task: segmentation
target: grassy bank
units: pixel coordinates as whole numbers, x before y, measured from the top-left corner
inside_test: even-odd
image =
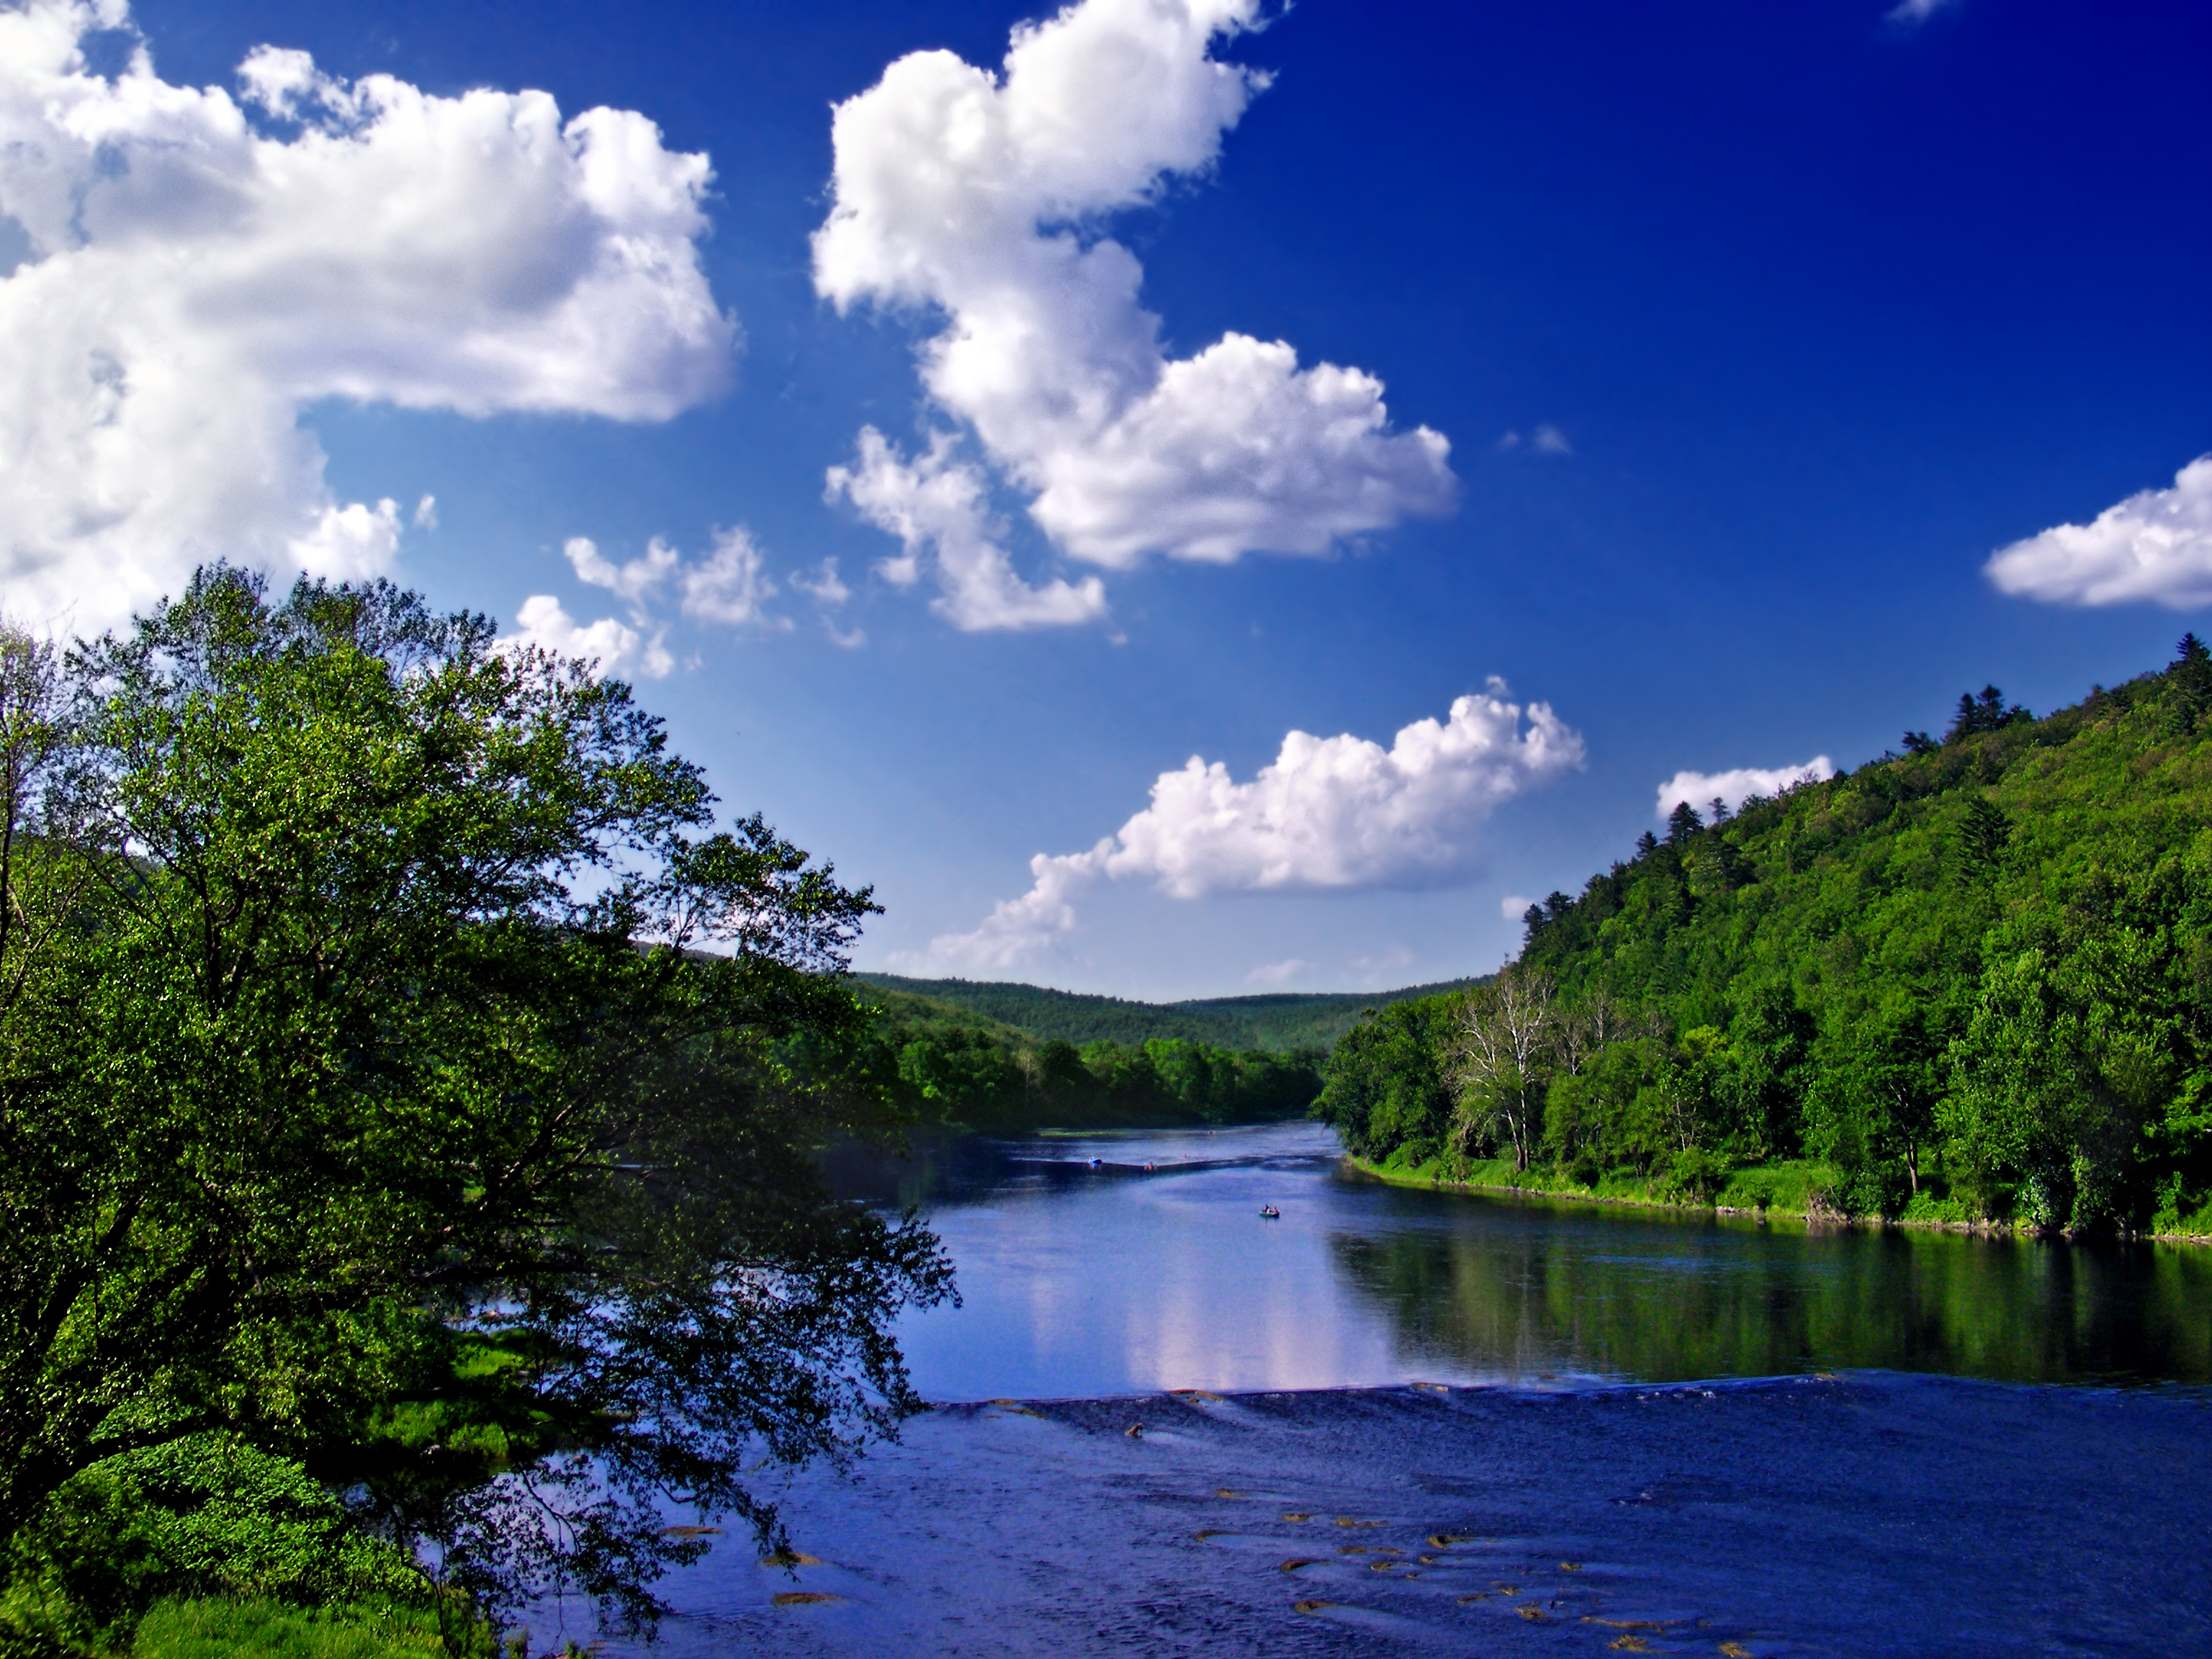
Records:
[[[1510,1158],[1376,1162],[1350,1156],[1346,1162],[1370,1178],[1401,1187],[1534,1196],[1565,1200],[1729,1213],[1759,1213],[1790,1219],[1854,1220],[1960,1231],[2002,1232],[2033,1231],[1977,1218],[1961,1199],[1931,1190],[1915,1194],[1899,1214],[1890,1217],[1843,1217],[1825,1200],[1844,1187],[1841,1171],[1816,1160],[1778,1161],[1736,1168],[1710,1196],[1684,1193],[1667,1176],[1616,1169],[1588,1183],[1557,1170],[1534,1167],[1516,1171]],[[2167,1241],[2212,1245],[2212,1206],[2188,1215],[2160,1218],[2166,1224],[2147,1236]]]
[[[274,1601],[240,1597],[161,1601],[149,1610],[127,1643],[113,1650],[131,1659],[434,1659],[447,1654],[434,1613],[416,1607],[356,1606],[310,1608]],[[479,1632],[478,1648],[487,1657],[495,1650],[488,1632]]]

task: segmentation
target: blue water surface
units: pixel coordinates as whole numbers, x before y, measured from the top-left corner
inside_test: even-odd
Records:
[[[919,1146],[905,1164],[842,1157],[837,1179],[879,1203],[920,1203],[958,1262],[964,1305],[910,1316],[901,1334],[931,1411],[844,1473],[817,1468],[769,1481],[803,1560],[773,1564],[738,1535],[665,1587],[676,1610],[655,1652],[674,1656],[1224,1654],[2212,1655],[2212,1259],[2187,1247],[2001,1241],[1903,1230],[1820,1231],[1731,1218],[1404,1191],[1346,1176],[1324,1130],[1307,1126]]]
[[[1299,1123],[1237,1129],[926,1145],[903,1166],[847,1164],[844,1178],[883,1201],[920,1202],[957,1262],[963,1304],[910,1316],[901,1331],[918,1386],[932,1400],[1097,1396],[1184,1388],[1224,1390],[1350,1387],[1423,1380],[1533,1385],[1777,1376],[1838,1368],[1877,1368],[2033,1382],[2212,1382],[2212,1253],[2194,1246],[1982,1237],[1912,1228],[1809,1231],[1802,1224],[1674,1211],[1404,1190],[1348,1174],[1326,1127]]]

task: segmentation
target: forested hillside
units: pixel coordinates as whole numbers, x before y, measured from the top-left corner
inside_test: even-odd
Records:
[[[1294,1117],[1305,1112],[1322,1089],[1320,1050],[1235,1050],[1179,1035],[1075,1042],[1060,1036],[1043,1037],[954,1003],[900,989],[879,978],[858,988],[877,1013],[863,1036],[813,1058],[814,1066],[844,1073],[867,1097],[888,1100],[915,1121],[996,1129],[1213,1124]]]
[[[1522,956],[1493,986],[1387,1008],[1338,1045],[1318,1109],[1363,1158],[1446,1171],[1497,1158],[1536,1183],[1600,1187],[1613,1176],[1641,1176],[1685,1197],[1711,1196],[1741,1168],[1807,1160],[1814,1207],[2084,1228],[2118,1225],[2203,1231],[2212,1163],[2212,656],[2191,635],[2173,664],[2039,721],[1991,688],[1963,698],[1942,740],[1908,732],[1899,753],[1740,810],[1677,808],[1662,841],[1647,833],[1632,858],[1528,911]]]
[[[910,979],[878,973],[858,976],[872,986],[967,1009],[1041,1040],[1060,1039],[1079,1044],[1104,1040],[1135,1045],[1154,1038],[1173,1038],[1244,1049],[1328,1049],[1370,1009],[1464,988],[1475,981],[1454,981],[1377,993],[1273,994],[1155,1004],[1009,982]]]

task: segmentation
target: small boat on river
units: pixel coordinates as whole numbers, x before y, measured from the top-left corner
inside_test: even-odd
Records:
[[[1261,1218],[1276,1219],[1280,1218],[1280,1212],[1272,1203],[1262,1206],[1259,1213]]]

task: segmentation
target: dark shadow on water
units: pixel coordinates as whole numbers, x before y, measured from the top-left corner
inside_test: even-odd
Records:
[[[1329,1241],[1337,1271],[1386,1313],[1407,1349],[1469,1361],[1539,1361],[1558,1371],[1660,1382],[1845,1369],[1883,1369],[2033,1382],[2212,1382],[2212,1255],[2200,1249],[2142,1243],[2072,1243],[1897,1228],[1812,1230],[1707,1216],[1471,1197],[1404,1195],[1405,1226],[1338,1231]]]

